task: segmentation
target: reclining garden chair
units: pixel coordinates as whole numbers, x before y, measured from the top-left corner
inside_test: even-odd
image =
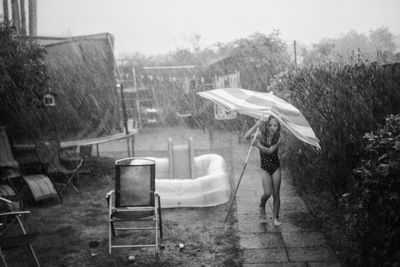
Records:
[[[155,247],[156,254],[158,254],[160,243],[159,239],[162,239],[162,224],[160,198],[155,191],[155,164],[153,160],[142,158],[126,158],[116,161],[115,169],[116,173],[115,186],[115,190],[110,191],[106,196],[109,209],[109,254],[111,254],[113,248],[127,248],[150,247]],[[138,231],[149,230],[154,231],[155,240],[154,243],[138,244],[117,244],[114,240],[116,237],[116,230],[140,230]],[[143,222],[146,222],[146,227],[143,227]]]
[[[52,140],[50,141],[45,141],[37,142],[36,147],[37,152],[40,160],[45,167],[47,174],[52,177],[55,182],[55,186],[60,186],[59,193],[63,193],[68,187],[72,187],[76,192],[79,192],[78,188],[74,184],[74,179],[79,180],[79,172],[83,162],[81,157],[76,164],[75,168],[68,168],[63,165],[60,161],[59,155],[60,149],[60,145],[58,141]],[[58,177],[62,178],[60,182],[56,181]]]
[[[30,213],[29,211],[10,211],[7,207],[8,204],[12,204],[12,201],[5,198],[0,197],[0,258],[3,266],[8,266],[5,253],[3,253],[7,250],[21,248],[26,248],[29,253],[30,259],[35,266],[40,266],[38,259],[35,253],[31,244],[36,236],[34,233],[28,233],[26,228],[25,228],[21,217]],[[20,258],[15,260],[21,261],[26,255],[26,253],[20,253],[25,255]]]
[[[50,178],[39,171],[32,174],[22,174],[20,168],[19,162],[15,158],[7,135],[4,127],[0,127],[0,176],[2,184],[11,186],[13,193],[22,200],[25,189],[25,183],[30,190],[35,201],[45,200],[43,199],[58,197],[58,194]],[[33,150],[37,163],[41,165],[35,150]],[[22,152],[22,154],[27,154],[28,150]],[[0,196],[2,196],[3,191],[0,189]],[[8,196],[11,192],[6,192]]]

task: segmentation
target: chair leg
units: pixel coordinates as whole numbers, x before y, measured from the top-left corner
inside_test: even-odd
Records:
[[[161,210],[160,197],[158,197],[158,208],[159,220],[160,234],[160,238],[163,239],[162,221]]]
[[[113,233],[112,221],[109,221],[109,255],[111,255],[112,245],[112,231]],[[111,220],[111,218],[108,219]]]
[[[65,175],[66,181],[65,185],[63,187],[60,191],[60,193],[64,192],[67,188],[69,186],[71,186],[75,191],[79,193],[80,192],[77,187],[73,184],[73,180],[75,176],[75,174],[70,177],[69,177]]]
[[[116,234],[114,226],[114,222],[112,221],[111,220],[111,225],[112,235],[113,237],[117,235]]]
[[[34,261],[36,266],[39,267],[40,267],[40,265],[36,255],[31,244],[29,243],[27,246]],[[23,233],[23,234],[27,234],[27,233],[20,217],[18,216],[16,216],[17,221]]]
[[[35,263],[35,266],[40,267],[40,264],[36,255],[31,244],[28,244],[28,248],[30,252],[30,254]]]
[[[155,252],[158,257],[159,243],[158,228],[158,223],[159,217],[158,219],[158,214],[156,211],[155,216],[156,214],[155,227]]]
[[[0,257],[4,267],[8,267],[8,265],[5,259],[5,257],[0,248]]]
[[[158,231],[160,228],[160,215],[159,211],[160,207],[159,206],[159,202],[157,202],[157,204],[155,206],[155,213],[154,211],[155,219],[155,253],[158,258],[158,254],[160,247],[160,238],[159,231]],[[158,196],[157,198],[159,199]]]

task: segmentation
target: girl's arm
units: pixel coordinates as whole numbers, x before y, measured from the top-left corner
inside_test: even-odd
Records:
[[[260,151],[264,152],[268,154],[272,154],[280,145],[282,141],[282,138],[280,137],[276,144],[275,144],[270,147],[269,148],[264,146],[260,144],[259,140],[258,140],[254,142],[254,146],[260,149]]]
[[[250,139],[251,135],[255,132],[257,128],[261,126],[262,122],[262,120],[258,120],[254,126],[249,129],[243,138],[246,140]]]

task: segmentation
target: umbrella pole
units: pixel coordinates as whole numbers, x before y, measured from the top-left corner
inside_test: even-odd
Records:
[[[226,223],[228,219],[233,203],[237,192],[241,181],[245,170],[247,166],[248,160],[253,147],[253,144],[258,134],[259,128],[260,127],[257,127],[252,143],[246,157],[245,162],[244,162],[241,174],[237,184],[233,195],[230,201],[229,208],[224,221]]]

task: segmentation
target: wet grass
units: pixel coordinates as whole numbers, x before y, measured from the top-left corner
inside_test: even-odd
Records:
[[[152,249],[123,249],[113,250],[112,256],[108,254],[108,228],[107,217],[108,211],[105,197],[106,193],[114,188],[114,180],[113,175],[114,159],[103,158],[87,161],[86,167],[91,170],[90,174],[82,177],[79,183],[80,194],[70,189],[64,194],[62,202],[43,203],[26,207],[33,213],[24,221],[28,228],[40,234],[33,244],[42,266],[169,266],[240,266],[240,250],[233,217],[228,224],[223,223],[228,207],[228,203],[216,207],[163,209],[162,213],[164,237],[162,242],[163,248],[157,257]],[[153,233],[143,231],[121,235],[121,239],[132,243],[153,241]],[[91,241],[99,241],[98,256],[91,257],[88,244]],[[217,146],[214,151],[224,156],[228,163],[232,159],[232,152]],[[135,255],[135,263],[128,262],[128,255]],[[15,252],[13,256],[18,260],[19,252]],[[179,250],[179,243],[183,243],[185,247]],[[233,171],[231,165],[230,170],[231,176]],[[116,155],[118,158],[125,155]]]
[[[45,203],[38,206],[26,207],[33,213],[24,221],[29,229],[39,233],[38,237],[33,244],[42,266],[191,266],[239,266],[240,254],[238,241],[234,226],[225,227],[224,218],[227,208],[227,204],[208,208],[194,208],[164,209],[162,214],[164,235],[163,242],[164,247],[157,257],[154,253],[154,249],[123,249],[115,250],[111,256],[108,253],[107,205],[105,199],[105,195],[113,186],[100,177],[90,176],[81,181],[80,187],[81,193],[77,193],[71,190],[64,194],[62,203],[50,206]],[[121,240],[136,243],[153,241],[153,233],[144,231],[140,233],[124,234],[120,235]],[[98,255],[94,257],[90,256],[89,241],[99,241]],[[19,252],[15,251],[9,257],[11,262],[19,265],[18,258]],[[135,263],[128,263],[128,255],[135,255]],[[186,246],[181,251],[178,246],[181,242]]]

